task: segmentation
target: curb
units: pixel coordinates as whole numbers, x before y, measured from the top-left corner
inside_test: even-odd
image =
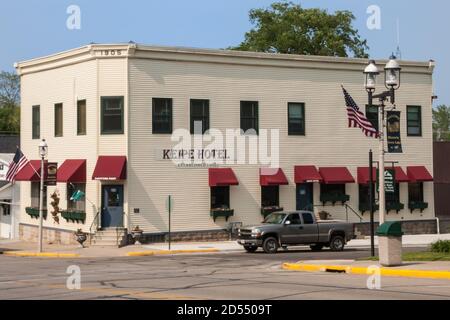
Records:
[[[375,273],[374,269],[369,267],[336,266],[330,265],[321,265],[301,264],[284,263],[281,267],[285,270],[305,272],[324,272],[341,273],[363,275],[370,275]],[[379,271],[381,276],[400,277],[418,278],[435,279],[445,279],[450,280],[450,271],[440,270],[442,271],[421,270],[393,269],[380,267]]]
[[[149,251],[133,252],[128,252],[127,255],[128,256],[136,257],[143,256],[164,255],[181,254],[204,253],[213,253],[220,252],[220,250],[216,249],[195,249],[191,250],[153,250]]]
[[[5,256],[24,257],[34,257],[55,258],[76,258],[80,256],[79,254],[71,254],[65,253],[67,254],[61,253],[42,253],[22,252],[16,252],[12,251],[10,252],[5,252],[1,253]]]

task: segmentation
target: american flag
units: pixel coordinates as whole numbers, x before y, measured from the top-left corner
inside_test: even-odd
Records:
[[[24,155],[18,147],[12,162],[10,163],[8,171],[6,175],[6,180],[10,182],[14,182],[17,174],[21,169],[27,165],[28,161],[26,157]]]
[[[344,95],[347,108],[348,117],[349,123],[349,128],[354,127],[360,127],[366,136],[371,137],[378,138],[379,136],[378,130],[374,128],[372,124],[360,110],[356,103],[346,90],[342,87]]]

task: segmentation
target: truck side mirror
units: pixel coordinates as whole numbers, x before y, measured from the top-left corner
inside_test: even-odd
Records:
[[[288,219],[285,223],[285,225],[291,225],[291,221],[289,220]]]

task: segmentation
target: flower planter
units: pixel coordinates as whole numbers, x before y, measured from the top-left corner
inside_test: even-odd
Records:
[[[412,214],[414,210],[420,210],[421,213],[426,209],[428,208],[428,203],[424,202],[410,202],[408,206]]]
[[[228,222],[229,217],[234,216],[234,210],[230,209],[213,209],[210,214],[213,218],[215,223],[217,218],[222,217],[224,217]]]
[[[323,194],[320,196],[320,200],[324,205],[329,202],[330,202],[334,205],[339,202],[343,204],[350,200],[350,196],[345,194]]]
[[[61,215],[67,222],[80,223],[84,223],[86,219],[86,213],[82,211],[63,211],[62,210]]]
[[[137,227],[131,231],[132,238],[135,240],[135,245],[141,245],[140,239],[141,241],[143,234],[143,230],[139,229],[139,227]]]
[[[363,215],[366,211],[370,213],[370,205],[366,203],[360,203],[359,206],[359,211],[362,212]],[[379,205],[375,204],[374,205],[374,211],[378,211],[379,209]]]
[[[81,232],[77,232],[76,234],[75,232],[76,239],[79,244],[80,242],[80,244],[84,249],[84,243],[87,239],[87,237],[86,233]]]
[[[402,203],[397,203],[387,202],[386,205],[386,210],[388,214],[391,211],[396,211],[398,215],[398,213],[405,208],[405,205]]]
[[[261,213],[264,217],[265,218],[269,215],[275,212],[279,212],[285,210],[281,207],[265,207],[261,208]]]
[[[39,214],[39,209],[35,208],[27,207],[25,210],[26,212],[30,217],[35,219],[39,219],[40,213]],[[43,210],[43,218],[46,219],[47,217],[47,209]]]

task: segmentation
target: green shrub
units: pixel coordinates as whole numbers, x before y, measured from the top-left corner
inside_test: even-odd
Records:
[[[450,240],[440,240],[436,242],[434,242],[431,246],[431,250],[432,252],[441,253],[450,253]]]

